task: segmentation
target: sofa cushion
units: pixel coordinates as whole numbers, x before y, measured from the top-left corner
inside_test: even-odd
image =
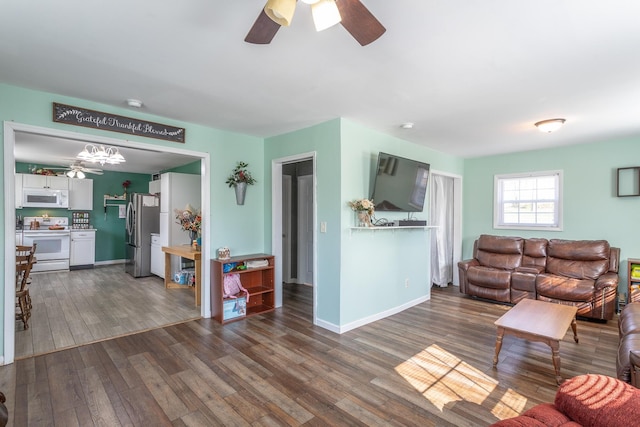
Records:
[[[482,266],[473,266],[475,267],[470,267],[467,273],[467,278],[470,284],[482,285],[484,287],[496,289],[509,289],[511,280],[511,271],[503,270]]]
[[[559,388],[554,401],[555,407],[576,422],[586,427],[613,427],[638,425],[640,418],[640,391],[631,385],[603,375],[588,374],[578,376],[565,381]]]
[[[600,276],[609,271],[610,246],[608,242],[604,240],[590,241],[576,241],[556,239],[550,239],[547,249],[548,254],[546,268],[547,273],[579,279],[596,279]]]
[[[524,240],[524,244],[522,266],[531,267],[544,267],[546,264],[547,250],[548,240],[541,238],[529,238]]]
[[[478,240],[476,258],[481,265],[494,268],[508,270],[512,270],[521,265],[524,242],[523,238],[517,237],[501,236],[481,235]]]
[[[538,295],[545,296],[549,298],[566,301],[575,301],[588,302],[593,300],[594,296],[594,280],[588,279],[574,279],[546,273],[541,273],[536,278],[536,290]]]

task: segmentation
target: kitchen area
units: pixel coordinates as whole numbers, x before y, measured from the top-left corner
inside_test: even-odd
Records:
[[[36,245],[35,262],[32,269],[30,289],[33,306],[28,330],[18,321],[15,328],[15,357],[20,358],[200,317],[200,307],[194,303],[195,286],[182,286],[179,290],[165,287],[165,255],[161,247],[189,244],[191,238],[176,222],[174,209],[200,205],[200,159],[187,159],[191,162],[182,168],[186,172],[141,173],[118,170],[94,169],[79,179],[77,172],[72,178],[68,166],[41,166],[26,162],[16,162],[15,195],[16,245]],[[193,268],[193,261],[171,256],[170,272]],[[151,205],[151,213],[136,217],[135,200],[141,200],[145,210]]]

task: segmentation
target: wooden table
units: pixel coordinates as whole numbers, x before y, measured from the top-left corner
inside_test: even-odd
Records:
[[[201,251],[193,249],[191,245],[180,245],[178,246],[163,246],[162,250],[165,254],[165,275],[164,279],[165,283],[165,288],[195,288],[195,305],[200,307],[201,301]],[[191,287],[177,283],[172,280],[171,267],[171,255],[179,256],[195,261],[195,287]]]
[[[527,299],[523,299],[495,322],[498,329],[493,363],[494,369],[498,362],[498,357],[501,349],[503,337],[505,333],[521,338],[545,343],[551,347],[552,357],[557,383],[561,384],[560,368],[559,341],[563,339],[569,326],[572,328],[575,342],[578,343],[576,319],[577,307]]]

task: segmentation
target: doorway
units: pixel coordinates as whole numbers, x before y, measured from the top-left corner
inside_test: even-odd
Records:
[[[162,153],[166,155],[187,156],[201,160],[202,169],[201,174],[201,200],[202,206],[210,206],[210,162],[208,153],[131,141],[127,141],[111,138],[65,131],[10,122],[5,122],[4,127],[5,233],[10,236],[15,230],[15,157],[16,139],[22,134],[29,134],[67,140],[71,142],[85,144],[89,143],[121,147],[149,152]],[[15,356],[15,325],[14,310],[15,290],[14,286],[6,285],[4,292],[4,356],[0,363],[5,364],[13,363]],[[203,263],[202,274],[202,304],[199,310],[202,317],[211,317],[209,276],[209,263]],[[5,256],[5,284],[13,284],[15,272],[15,264],[7,261]],[[202,220],[202,234],[205,241],[210,241],[210,213],[204,210],[205,214]],[[5,253],[9,254],[15,251],[13,239],[5,239]],[[206,259],[210,258],[209,249],[206,245],[202,247],[202,256]]]
[[[316,236],[315,153],[311,153],[274,160],[272,164],[272,251],[276,258],[276,306],[282,306],[285,294],[289,309],[297,310],[296,299],[307,301],[306,307],[312,307],[312,312],[298,313],[303,317],[315,324],[317,283],[316,260],[317,234]]]

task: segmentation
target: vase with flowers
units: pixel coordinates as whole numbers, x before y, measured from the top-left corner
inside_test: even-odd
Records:
[[[257,181],[252,176],[251,172],[247,169],[248,165],[246,162],[239,161],[236,166],[226,180],[227,186],[236,188],[235,189],[237,205],[243,205],[245,197],[247,185],[254,185]]]
[[[125,198],[126,200],[127,194],[127,188],[131,185],[131,181],[129,180],[125,180],[122,184],[123,190],[124,188],[123,198]]]
[[[176,222],[181,226],[182,230],[189,232],[190,242],[188,243],[193,243],[193,241],[197,239],[200,232],[202,219],[200,211],[195,209],[188,204],[184,209],[174,209],[175,214]]]
[[[356,222],[357,226],[364,227],[372,227],[371,218],[374,212],[375,205],[371,200],[367,199],[356,199],[347,203],[350,207],[356,214]]]

